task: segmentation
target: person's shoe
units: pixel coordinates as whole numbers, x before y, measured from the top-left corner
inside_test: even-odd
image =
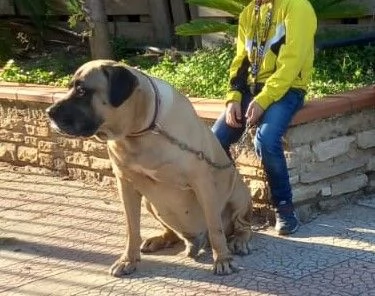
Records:
[[[296,216],[293,205],[289,205],[283,204],[285,205],[279,205],[276,210],[275,217],[276,215],[276,219],[275,230],[277,231],[279,235],[288,235],[294,233],[298,230],[299,226],[299,222]]]

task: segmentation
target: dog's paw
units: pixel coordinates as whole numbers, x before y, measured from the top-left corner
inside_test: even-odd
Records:
[[[239,271],[239,268],[235,261],[230,257],[226,258],[220,259],[215,260],[213,267],[213,271],[215,275],[228,275]]]
[[[137,262],[132,262],[128,260],[119,258],[110,268],[109,271],[110,275],[114,276],[115,277],[119,277],[133,273],[136,269]]]
[[[206,233],[202,233],[198,235],[193,239],[186,239],[185,242],[186,247],[185,250],[185,254],[187,257],[194,258],[198,256],[199,251],[205,247],[207,243],[207,235]]]
[[[165,237],[161,235],[149,238],[143,241],[141,247],[141,252],[146,253],[150,253],[155,252],[161,249],[166,248],[172,247],[175,243],[179,241],[179,240],[176,236],[172,237]]]
[[[242,256],[249,255],[251,251],[251,248],[249,238],[245,237],[237,237],[237,236],[229,239],[228,246],[229,249],[232,253],[233,254]]]

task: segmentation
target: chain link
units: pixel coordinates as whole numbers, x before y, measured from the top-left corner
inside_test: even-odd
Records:
[[[236,159],[241,155],[244,150],[246,154],[246,156],[249,152],[249,146],[248,144],[252,142],[252,130],[251,132],[252,127],[248,121],[246,125],[245,129],[239,140],[238,140],[236,144],[232,145],[230,148],[230,152],[234,160],[238,160]],[[251,146],[253,150],[253,145],[251,145]],[[250,136],[250,140],[248,139]]]
[[[178,146],[181,150],[190,152],[195,155],[199,160],[203,160],[211,166],[218,169],[225,169],[235,165],[236,164],[232,161],[224,164],[220,164],[213,161],[202,151],[197,150],[191,147],[186,143],[181,141],[160,128],[157,124],[153,129],[153,133],[161,135],[170,141],[174,145]],[[246,155],[250,152],[249,146],[249,142],[253,142],[247,138],[252,137],[252,130],[251,132],[252,126],[247,122],[245,129],[238,142],[230,147],[230,152],[234,161],[245,151]]]
[[[179,140],[160,128],[159,126],[155,126],[153,130],[153,133],[159,134],[163,136],[167,139],[174,145],[178,146],[181,150],[190,152],[191,153],[195,155],[196,155],[199,160],[203,160],[211,166],[217,169],[226,169],[234,165],[235,164],[231,161],[225,164],[220,164],[213,161],[202,151],[197,150],[191,147],[187,144]]]

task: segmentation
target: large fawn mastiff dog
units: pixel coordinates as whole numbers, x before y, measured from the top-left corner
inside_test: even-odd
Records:
[[[66,97],[48,108],[47,112],[54,128],[63,133],[80,137],[95,136],[107,142],[109,155],[117,181],[119,194],[122,200],[127,220],[127,241],[124,253],[110,268],[110,273],[115,276],[133,273],[140,258],[140,252],[152,252],[172,245],[181,240],[185,242],[187,255],[194,257],[203,246],[208,236],[214,259],[213,272],[220,275],[230,274],[238,269],[231,254],[247,255],[250,249],[249,242],[251,235],[250,215],[252,210],[249,191],[214,135],[202,120],[196,114],[189,100],[164,81],[151,77],[123,64],[107,60],[95,60],[82,65],[75,73]],[[160,222],[164,229],[163,234],[146,239],[141,245],[140,225],[142,196],[144,196],[147,210]]]

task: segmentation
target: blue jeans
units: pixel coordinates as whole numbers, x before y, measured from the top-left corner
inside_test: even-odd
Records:
[[[284,204],[292,204],[292,194],[288,171],[282,144],[282,138],[286,131],[294,115],[303,105],[305,93],[301,90],[295,89],[290,89],[283,98],[269,106],[265,111],[259,121],[254,140],[254,145],[257,156],[261,158],[268,180],[271,192],[271,201],[275,207]],[[229,149],[230,145],[238,141],[244,131],[246,121],[245,114],[248,106],[253,97],[249,93],[244,95],[241,102],[242,112],[242,128],[234,128],[227,125],[225,121],[225,112],[219,117],[213,126],[212,130],[227,153],[230,157]]]

